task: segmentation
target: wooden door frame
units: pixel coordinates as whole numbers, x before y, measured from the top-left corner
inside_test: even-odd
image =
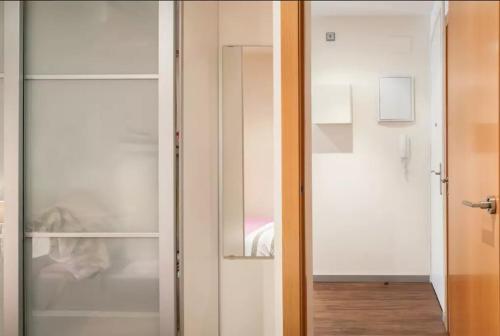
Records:
[[[309,72],[307,68],[310,64],[308,57],[309,42],[308,38],[310,2],[300,1],[284,1],[280,3],[281,67],[281,107],[282,193],[282,259],[283,313],[283,336],[304,336],[313,334],[312,319],[312,262],[311,242],[312,235],[311,196],[310,127],[310,97],[307,89],[310,84]],[[446,178],[448,157],[447,144],[447,93],[446,89],[447,77],[447,49],[444,56],[445,102],[443,120],[445,137],[444,141],[445,161],[443,167]],[[445,287],[446,302],[448,306],[448,259],[448,229],[447,201],[445,201],[444,209],[445,213],[444,223],[445,229]],[[445,326],[448,330],[448,316],[444,316]],[[445,16],[445,30],[447,30],[447,16]],[[447,195],[447,183],[444,189]],[[447,40],[445,32],[445,44]]]
[[[281,121],[282,133],[281,138],[282,164],[282,245],[283,313],[283,335],[290,336],[306,336],[308,328],[308,280],[307,276],[311,258],[306,246],[307,236],[307,217],[311,215],[306,206],[311,184],[307,182],[309,173],[306,163],[305,146],[308,134],[306,128],[308,118],[305,107],[305,50],[304,28],[305,10],[306,4],[302,1],[285,1],[280,3],[281,53]]]

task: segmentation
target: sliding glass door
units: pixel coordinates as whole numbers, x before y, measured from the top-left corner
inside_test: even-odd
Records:
[[[174,29],[173,3],[149,1],[26,1],[18,11],[23,41],[23,93],[19,134],[24,143],[19,146],[22,165],[19,222],[11,221],[7,225],[19,225],[23,268],[18,273],[23,280],[19,319],[24,321],[19,330],[26,335],[40,336],[119,335],[175,335],[175,304],[176,256],[174,214],[174,125],[173,101]]]

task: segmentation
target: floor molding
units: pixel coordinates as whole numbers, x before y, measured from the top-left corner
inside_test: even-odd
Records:
[[[447,315],[444,311],[442,315],[442,320],[446,330],[449,331],[448,324],[448,320]]]
[[[427,275],[313,275],[313,282],[377,282],[410,283],[426,283],[430,282],[430,277]]]

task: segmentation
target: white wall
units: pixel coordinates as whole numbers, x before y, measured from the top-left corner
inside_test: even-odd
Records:
[[[273,20],[272,1],[220,1],[220,45],[273,45],[272,20]]]
[[[429,162],[428,41],[428,18],[407,16],[375,17],[314,17],[312,21],[312,83],[352,83],[353,107],[353,125],[339,125],[313,126],[312,142],[313,150],[313,254],[315,275],[430,275],[429,184]],[[414,75],[416,121],[412,123],[377,123],[378,80],[381,75]],[[399,155],[399,138],[402,133],[411,136],[411,157],[406,176]],[[325,42],[326,31],[334,31],[337,35],[337,41],[333,43]]]
[[[311,78],[312,74],[311,69],[312,65],[311,58],[311,22],[313,21],[312,12],[312,2],[305,2],[304,5],[304,126],[304,202],[304,216],[305,230],[304,234],[305,244],[305,280],[307,288],[306,290],[308,294],[306,297],[307,313],[307,335],[313,335],[314,331],[314,298],[312,294],[314,290],[313,255],[313,229],[312,206],[312,130],[311,120],[312,118],[311,112],[312,108],[311,86],[312,82]]]
[[[182,206],[183,284],[181,309],[185,336],[214,336],[219,334],[218,265],[219,248],[218,241],[218,121],[218,47],[218,3],[214,1],[183,2],[183,51],[182,56],[183,66],[182,135]]]
[[[184,10],[183,87],[184,91],[183,140],[183,243],[184,247],[183,316],[185,335],[217,335],[220,321],[220,335],[274,336],[280,334],[275,333],[275,301],[274,260],[264,259],[218,259],[222,255],[218,241],[219,228],[217,218],[218,206],[217,197],[218,101],[220,54],[222,45],[273,45],[272,29],[273,15],[271,2],[229,2],[184,2]],[[218,266],[220,267],[220,294],[218,290],[217,278]],[[275,247],[279,252],[278,241]]]
[[[274,275],[274,260],[242,259],[227,259],[221,258],[221,319],[221,335],[226,336],[236,335],[241,336],[275,336],[274,293],[275,288]],[[220,11],[219,42],[221,47],[225,45],[273,45],[273,18],[272,3],[268,1],[263,2],[255,1],[250,2],[236,1],[220,1]]]

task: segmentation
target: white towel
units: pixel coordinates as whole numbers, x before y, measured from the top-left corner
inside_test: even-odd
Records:
[[[53,261],[57,262],[62,269],[68,272],[77,280],[88,278],[110,267],[110,260],[106,245],[100,238],[47,238],[50,244],[33,244],[33,256],[48,255]],[[70,210],[57,206],[55,206],[43,213],[38,220],[33,221],[33,232],[66,232],[77,233],[86,231],[78,219]]]

